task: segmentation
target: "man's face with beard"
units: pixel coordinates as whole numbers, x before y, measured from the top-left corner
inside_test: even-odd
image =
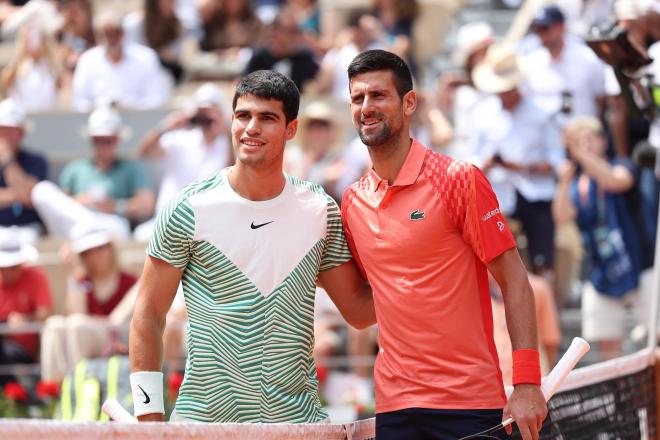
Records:
[[[351,103],[350,104],[353,122],[363,143],[371,147],[382,145],[393,139],[398,137],[402,129],[404,116],[403,101],[399,96],[395,85],[393,72],[387,71],[373,71],[354,76],[350,82]]]

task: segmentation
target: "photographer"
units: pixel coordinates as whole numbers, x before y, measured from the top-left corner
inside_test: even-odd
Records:
[[[637,306],[640,312],[644,310],[642,301],[638,300],[637,290],[640,283],[642,245],[637,221],[634,216],[634,188],[637,171],[631,160],[618,157],[610,160],[607,156],[607,142],[600,122],[592,117],[579,117],[570,122],[565,130],[567,155],[571,158],[559,168],[557,189],[552,207],[554,220],[557,225],[575,220],[582,235],[583,243],[592,268],[590,278],[582,294],[582,332],[585,339],[598,342],[602,357],[614,357],[621,354],[621,345],[625,324],[625,307]]]
[[[192,109],[173,112],[162,121],[157,128],[148,132],[142,139],[138,153],[141,158],[162,159],[164,172],[159,191],[156,207],[156,214],[188,184],[206,177],[233,163],[233,153],[230,147],[226,125],[221,107],[221,92],[212,83],[206,83],[199,88],[193,98],[194,105]],[[139,240],[148,240],[153,223],[153,219],[135,228],[135,238]]]

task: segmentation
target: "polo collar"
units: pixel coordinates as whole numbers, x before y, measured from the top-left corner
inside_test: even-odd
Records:
[[[425,147],[414,138],[413,137],[408,154],[405,161],[393,183],[391,186],[407,186],[415,183],[421,171],[427,151]],[[380,185],[387,182],[377,175],[373,168],[369,172],[373,186],[374,191],[378,191]]]

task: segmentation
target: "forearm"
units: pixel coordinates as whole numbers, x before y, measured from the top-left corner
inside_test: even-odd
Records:
[[[162,346],[162,338],[165,322],[165,318],[158,318],[154,313],[150,313],[142,308],[139,301],[136,305],[133,318],[131,322],[129,341],[129,348],[131,371],[161,371],[163,347]]]
[[[363,288],[356,296],[355,304],[350,317],[344,317],[350,325],[359,330],[364,329],[376,323],[376,317],[372,291],[370,287],[366,283]]]
[[[574,156],[579,163],[586,174],[596,181],[599,187],[606,191],[617,192],[621,192],[625,191],[631,187],[634,181],[627,171],[620,172],[616,169],[622,167],[613,167],[605,158],[581,149],[573,152]]]
[[[557,188],[554,199],[551,206],[553,219],[556,224],[563,224],[574,220],[576,215],[575,207],[570,196],[570,182],[560,182],[557,184]]]
[[[15,191],[11,188],[0,188],[0,208],[7,208],[12,206],[16,201],[16,195]]]
[[[138,152],[138,157],[142,158],[155,157],[159,151],[160,145],[160,139],[162,132],[161,128],[157,128],[149,131],[143,138],[140,144]]]
[[[149,218],[153,215],[155,200],[154,195],[149,191],[142,191],[132,197],[126,200],[125,208],[125,212],[123,213],[118,212],[118,214],[123,215],[131,219],[139,220],[145,220]]]
[[[500,280],[500,286],[503,294],[507,326],[510,336],[513,350],[522,349],[538,349],[537,329],[534,297],[532,289],[529,283],[525,269],[522,265],[518,270],[512,272],[511,276],[504,280]]]

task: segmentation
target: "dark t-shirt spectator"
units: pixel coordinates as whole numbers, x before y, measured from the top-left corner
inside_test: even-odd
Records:
[[[35,210],[17,203],[12,206],[0,209],[0,226],[24,225],[39,222],[40,220]],[[40,155],[20,150],[16,157],[17,162],[26,173],[36,178],[40,181],[46,179],[48,170],[47,161]],[[0,173],[0,187],[7,188],[3,173]]]
[[[305,82],[314,78],[319,68],[311,51],[305,48],[299,49],[295,54],[282,58],[276,58],[267,47],[260,47],[255,50],[246,68],[244,73],[247,74],[257,70],[274,70],[286,76],[292,80],[301,91]]]

